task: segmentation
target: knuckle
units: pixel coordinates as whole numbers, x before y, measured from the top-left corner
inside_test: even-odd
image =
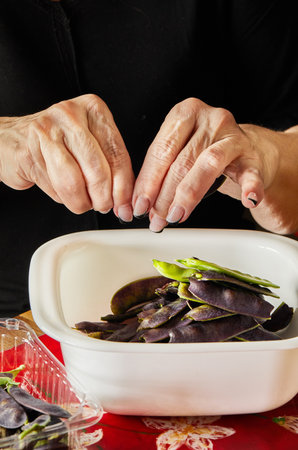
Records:
[[[83,95],[82,98],[86,103],[91,105],[101,103],[99,104],[105,103],[97,95],[92,93],[88,93]]]
[[[50,140],[53,142],[57,142],[61,140],[62,136],[62,131],[59,125],[52,120],[48,115],[42,115],[30,122],[28,126],[28,133],[31,144],[29,149],[32,149],[32,147],[36,147],[40,148],[41,144]]]
[[[67,207],[74,213],[79,214],[86,212],[90,209],[90,202],[86,199],[85,190],[84,186],[76,179],[68,178],[67,182],[56,182],[54,186],[55,191],[62,200]]]
[[[50,114],[59,118],[62,115],[69,115],[73,111],[75,104],[76,103],[72,100],[66,100],[58,103],[54,104],[48,108],[48,110],[50,113]]]
[[[61,129],[71,129],[72,133],[77,128],[81,127],[82,116],[79,112],[79,107],[74,100],[67,100],[53,105],[48,108],[38,119],[43,129],[48,130],[46,131],[52,130],[60,130],[60,136],[62,133]],[[57,132],[55,131],[55,135]]]
[[[192,115],[196,114],[199,110],[204,104],[202,101],[194,97],[190,97],[177,104],[172,108],[172,112],[179,116],[180,117],[185,117],[187,118]]]
[[[113,122],[113,118],[112,114],[106,104],[98,98],[94,101],[92,101],[88,104],[87,109],[87,113],[88,121],[93,124],[96,123],[96,126],[104,129],[107,130],[112,127]]]
[[[164,163],[168,163],[168,161],[172,159],[173,152],[174,153],[175,153],[178,146],[177,139],[175,136],[172,136],[168,138],[162,138],[157,141],[154,146],[153,151],[153,157],[157,159],[159,162]]]
[[[218,123],[218,127],[225,127],[227,126],[235,123],[235,120],[233,114],[228,110],[224,108],[214,108],[213,112],[215,116]]]
[[[126,154],[115,141],[110,141],[107,145],[105,149],[105,151],[108,155],[108,159],[111,165],[114,169],[117,169],[122,167],[126,164],[127,160],[127,156]]]
[[[84,96],[88,113],[94,114],[94,115],[102,117],[103,119],[106,117],[107,113],[109,110],[106,104],[101,98],[94,94],[87,94]]]
[[[103,180],[98,178],[98,177],[90,175],[86,181],[88,189],[95,190],[102,190],[103,184]]]
[[[171,166],[169,170],[171,177],[172,177],[177,180],[180,181],[185,177],[192,167],[193,165],[193,161],[185,156],[182,156],[174,162]]]
[[[173,199],[170,197],[169,196],[160,194],[157,199],[154,205],[155,212],[161,217],[165,219],[167,211],[172,202]]]
[[[56,181],[55,186],[57,192],[64,198],[70,198],[75,197],[76,199],[80,197],[79,196],[81,190],[81,186],[77,179],[77,178],[69,176],[65,179],[58,178],[60,179]]]
[[[205,166],[208,171],[217,171],[222,165],[225,160],[225,152],[223,148],[220,148],[222,147],[218,145],[212,147],[205,150],[204,155],[204,160]]]
[[[262,175],[260,169],[257,167],[253,167],[255,166],[251,165],[247,167],[246,166],[244,173],[245,171],[245,176],[250,179],[255,181],[256,180],[262,180]]]
[[[41,115],[33,120],[29,123],[28,128],[29,136],[33,136],[36,134],[38,135],[47,133],[50,131],[51,125],[51,121],[48,116],[44,115]]]
[[[110,171],[106,164],[104,164],[97,158],[95,157],[90,159],[88,163],[88,167],[85,167],[84,172],[84,176],[86,184],[88,188],[93,190],[100,191],[104,192],[106,186],[110,184]]]
[[[193,109],[195,110],[200,107],[202,106],[203,102],[197,98],[193,97],[190,97],[186,99],[182,102],[183,105],[189,109]]]

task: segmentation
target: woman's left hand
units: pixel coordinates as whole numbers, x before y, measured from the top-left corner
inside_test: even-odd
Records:
[[[134,215],[138,217],[149,211],[151,231],[160,232],[169,223],[176,223],[185,221],[219,176],[224,174],[227,178],[219,191],[241,201],[246,208],[250,208],[255,219],[265,228],[278,233],[288,233],[296,224],[297,209],[294,203],[290,200],[298,189],[297,164],[297,127],[293,128],[294,132],[277,132],[253,125],[238,125],[230,112],[222,108],[214,108],[195,98],[190,98],[178,104],[170,111],[148,151],[141,170],[135,184],[133,198]]]
[[[150,229],[156,232],[160,231],[169,223],[176,223],[185,221],[218,177],[224,174],[227,178],[220,191],[234,198],[240,199],[246,208],[256,208],[264,198],[264,191],[272,182],[277,172],[279,161],[279,153],[278,148],[271,144],[268,152],[268,145],[263,145],[266,140],[259,136],[258,129],[268,131],[260,127],[246,128],[237,124],[232,114],[225,109],[211,107],[198,99],[190,98],[174,106],[166,118],[148,151],[134,189],[133,199],[134,215],[138,216],[150,211]]]

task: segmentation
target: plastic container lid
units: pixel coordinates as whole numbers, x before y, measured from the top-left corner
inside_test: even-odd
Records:
[[[4,372],[15,368],[23,364],[25,368],[19,373],[15,380],[20,386],[31,394],[48,402],[57,404],[71,413],[71,418],[63,419],[63,423],[59,423],[45,428],[45,430],[35,435],[29,435],[21,440],[16,436],[11,436],[0,439],[0,449],[24,449],[30,442],[30,449],[38,440],[54,437],[57,433],[62,434],[69,448],[82,450],[82,434],[86,441],[86,436],[82,430],[97,423],[103,415],[102,408],[86,398],[84,391],[76,380],[67,374],[64,367],[49,351],[37,337],[34,331],[23,321],[16,319],[0,319],[0,371]]]

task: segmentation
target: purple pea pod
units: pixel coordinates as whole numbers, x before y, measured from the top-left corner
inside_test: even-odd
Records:
[[[124,327],[114,332],[108,337],[106,339],[107,341],[126,342],[130,341],[135,335],[137,331],[139,324],[138,317],[133,317],[135,318],[130,319],[128,323],[124,324]]]
[[[121,329],[124,325],[120,323],[115,323],[97,322],[83,321],[75,324],[75,328],[80,331],[87,333],[96,332],[112,332],[116,330]]]
[[[13,429],[21,427],[27,420],[27,415],[23,407],[19,403],[15,401],[13,397],[7,393],[7,391],[0,387],[0,426],[9,429]]]
[[[281,337],[275,333],[272,332],[264,329],[262,326],[260,326],[256,328],[242,333],[236,336],[236,339],[242,341],[254,341],[281,340]]]
[[[195,321],[208,321],[230,316],[236,313],[233,313],[225,310],[212,306],[205,304],[202,305],[192,309],[188,312],[185,314],[185,318],[193,319]]]
[[[161,296],[168,300],[172,301],[178,298],[178,290],[179,282],[175,281],[172,281],[159,288],[156,289],[156,293],[160,296]]]
[[[206,304],[206,302],[198,298],[189,291],[189,287],[190,285],[191,284],[182,282],[179,284],[178,293],[179,297],[188,301],[189,308],[191,309],[192,307],[192,303],[190,302],[195,302],[194,304],[200,303],[205,304]]]
[[[128,309],[137,304],[152,300],[156,297],[156,289],[161,287],[165,285],[169,281],[168,278],[161,276],[156,276],[137,280],[125,285],[116,292],[113,296],[111,302],[111,308],[112,312],[116,315],[125,313]]]
[[[166,327],[162,326],[160,327],[143,330],[138,331],[134,339],[131,340],[131,342],[140,342],[153,343],[165,341],[167,340],[168,342],[169,334],[170,330]]]
[[[163,341],[169,341],[169,335],[170,331],[176,328],[185,327],[189,325],[193,320],[185,318],[184,311],[182,311],[175,316],[167,322],[161,326],[154,328],[147,329],[138,331],[138,335],[136,341],[143,341],[147,343],[151,343]]]
[[[139,330],[151,328],[155,328],[165,323],[170,319],[176,315],[187,307],[187,301],[183,299],[178,299],[164,306],[155,312],[150,316],[143,319],[138,329]]]
[[[97,332],[93,332],[87,333],[87,336],[91,338],[103,340],[106,340],[112,333],[113,332],[98,331]]]
[[[199,302],[204,302],[206,303],[234,313],[252,316],[257,318],[268,319],[270,318],[270,314],[274,306],[263,299],[263,297],[259,294],[240,289],[232,289],[232,288],[220,285],[211,281],[199,281],[191,276],[188,290],[197,298]]]
[[[159,297],[157,300],[150,302],[147,303],[143,306],[142,311],[145,311],[149,309],[157,309],[169,303],[171,301],[169,300],[168,300],[164,297]]]
[[[293,317],[294,312],[294,308],[293,307],[289,307],[286,303],[283,302],[271,315],[271,319],[264,322],[262,325],[266,330],[274,332],[281,330],[288,326],[291,321]]]
[[[137,315],[139,320],[140,321],[141,321],[147,318],[152,316],[152,315],[160,309],[157,308],[150,308],[152,309],[147,309],[142,311]]]
[[[11,386],[9,389],[9,395],[18,403],[24,407],[29,409],[53,416],[56,416],[62,418],[70,418],[70,413],[63,408],[58,405],[49,403],[41,399],[35,397],[23,389],[17,386]]]
[[[255,321],[253,317],[241,315],[236,315],[207,322],[196,322],[186,327],[180,328],[176,328],[170,331],[169,336],[170,338],[169,343],[175,343],[206,342],[216,342],[225,341],[234,337],[239,334],[259,326],[259,324]]]
[[[219,282],[226,283],[230,285],[235,285],[253,292],[278,298],[280,297],[268,288],[260,286],[256,284],[252,284],[239,279],[229,275],[210,270],[205,271],[197,271],[202,276],[198,279],[201,281],[214,281]]]
[[[46,426],[51,424],[51,419],[50,415],[46,414],[42,414],[37,417],[31,422],[27,423],[21,427],[21,432],[19,435],[19,439],[24,439],[24,437],[32,433],[32,435],[37,435],[35,434],[44,430]]]
[[[135,305],[128,309],[125,313],[119,314],[110,314],[101,317],[101,320],[111,322],[122,322],[126,320],[136,316],[140,313],[145,310],[154,308],[156,309],[168,302],[164,298],[160,297],[155,297],[157,298],[152,300],[154,301],[149,301],[145,302]]]

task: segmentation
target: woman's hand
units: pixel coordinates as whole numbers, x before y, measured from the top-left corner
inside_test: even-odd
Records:
[[[92,209],[105,213],[113,208],[116,215],[124,221],[132,221],[132,210],[131,203],[134,181],[131,161],[122,138],[115,124],[111,113],[106,104],[97,96],[89,94],[56,104],[43,111],[24,117],[0,118],[0,180],[14,189],[26,189],[35,184],[56,201],[62,203],[73,212],[79,214]]]
[[[212,107],[197,99],[192,98],[179,103],[170,111],[148,151],[143,165],[135,185],[133,197],[134,215],[138,216],[150,211],[150,227],[152,231],[159,232],[169,223],[176,223],[185,221],[218,177],[224,174],[227,178],[219,190],[223,193],[241,200],[244,206],[253,210],[253,215],[260,224],[266,228],[279,233],[288,233],[290,228],[298,225],[298,218],[295,226],[289,216],[297,214],[296,202],[287,205],[286,212],[281,200],[276,205],[273,193],[279,190],[278,199],[289,194],[298,196],[297,163],[294,156],[290,158],[292,166],[287,163],[289,142],[289,134],[276,132],[252,125],[238,125],[230,112],[224,109]],[[282,176],[288,177],[288,192],[283,191]],[[297,133],[294,140],[298,145]],[[283,163],[281,172],[281,158]]]

